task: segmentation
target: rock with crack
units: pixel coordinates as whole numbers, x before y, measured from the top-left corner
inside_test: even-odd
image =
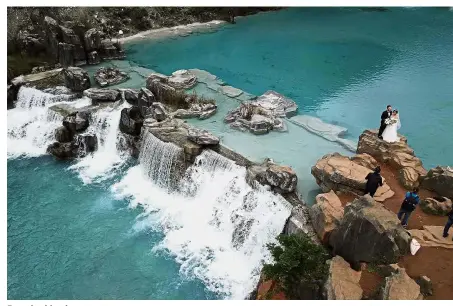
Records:
[[[413,149],[408,146],[405,136],[399,135],[401,141],[392,143],[387,142],[378,138],[376,130],[366,130],[360,135],[357,149],[357,153],[366,153],[370,155],[380,162],[388,164],[400,172],[398,178],[401,184],[406,188],[410,189],[419,186],[420,179],[427,174],[420,159],[415,156]]]
[[[340,200],[333,190],[328,193],[320,194],[316,196],[316,203],[308,209],[309,211],[313,226],[319,238],[323,242],[328,242],[329,237],[331,233],[338,225],[343,217],[344,211]]]
[[[129,77],[127,73],[123,72],[116,68],[108,67],[100,67],[96,72],[94,76],[94,78],[97,84],[101,87],[105,87],[114,85],[122,83],[129,79]]]
[[[62,143],[71,142],[73,138],[73,134],[72,133],[69,129],[64,126],[61,126],[55,130],[55,137],[56,141]]]
[[[440,196],[447,197],[453,200],[453,169],[449,167],[443,167],[439,166],[430,170],[429,170],[426,176],[422,177],[422,187],[435,192]]]
[[[326,294],[327,300],[361,300],[363,292],[359,283],[361,276],[361,272],[353,270],[347,262],[340,256],[336,256],[328,261],[329,267],[329,271],[328,278],[325,285]]]
[[[399,268],[397,272],[385,278],[385,282],[380,294],[380,298],[383,300],[419,300],[423,299],[420,290],[420,286],[412,279],[408,276],[404,268]]]
[[[94,88],[90,88],[84,91],[83,90],[83,95],[86,96],[91,99],[94,103],[98,103],[113,102],[120,100],[121,96],[121,95],[119,91],[115,89]]]
[[[426,198],[421,200],[420,202],[420,206],[423,211],[428,214],[445,216],[451,211],[452,207],[452,202],[453,201],[448,198],[444,197],[435,197],[431,198]]]
[[[352,161],[371,170],[373,170],[379,165],[377,161],[370,155],[366,153],[361,153],[353,156],[349,159]]]
[[[64,69],[63,68],[63,73],[65,82],[65,86],[71,90],[77,92],[81,92],[91,87],[89,76],[87,72],[81,68],[77,67],[69,67]]]
[[[139,136],[141,131],[142,125],[143,127],[144,118],[141,114],[140,109],[136,106],[129,108],[122,108],[121,115],[119,124],[120,132],[128,134],[134,136]]]
[[[63,126],[67,128],[70,132],[73,135],[79,132],[83,131],[87,129],[89,125],[89,113],[83,112],[75,112],[65,117],[63,121]]]
[[[168,84],[174,88],[177,89],[187,89],[191,88],[195,86],[197,82],[197,78],[194,74],[187,70],[180,70],[173,72],[171,76],[167,79]]]
[[[122,90],[124,97],[125,100],[132,105],[137,106],[138,106],[138,101],[139,91],[134,89],[122,89]]]
[[[316,165],[311,168],[311,172],[318,184],[324,192],[328,192],[332,190],[343,193],[350,194],[357,196],[364,195],[366,183],[365,177],[371,172],[370,169],[359,164],[349,158],[338,153],[334,153],[332,154],[327,154],[317,161]],[[383,177],[383,186],[379,187],[373,198],[381,203],[395,194],[385,182]]]
[[[400,222],[394,213],[389,211],[381,204],[373,200],[369,195],[365,195],[356,199],[344,208],[344,214],[342,220],[332,232],[329,239],[329,243],[333,248],[334,253],[341,256],[351,263],[355,264],[360,262],[388,264],[397,262],[400,257],[409,253],[411,237],[407,231],[401,226]]]
[[[138,104],[137,104],[143,117],[145,117],[150,114],[151,114],[151,108],[152,104],[156,101],[154,96],[152,92],[149,89],[145,88],[141,88],[139,93],[138,96]]]
[[[199,145],[205,146],[208,145],[218,145],[220,141],[218,137],[215,136],[209,132],[205,130],[196,129],[194,128],[190,128],[188,132],[188,139]]]

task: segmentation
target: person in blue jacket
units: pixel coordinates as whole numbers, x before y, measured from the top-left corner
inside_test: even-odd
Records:
[[[400,220],[403,227],[407,227],[408,221],[409,218],[411,214],[415,209],[420,200],[418,194],[418,188],[413,188],[415,189],[411,192],[407,192],[405,198],[397,215],[399,220]]]
[[[448,237],[448,232],[450,228],[453,224],[453,206],[452,209],[448,214],[447,216],[448,216],[447,222],[444,229],[443,236],[444,237]],[[453,241],[453,238],[452,239]]]

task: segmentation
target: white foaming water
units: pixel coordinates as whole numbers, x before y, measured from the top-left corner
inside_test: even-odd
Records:
[[[175,169],[179,156],[183,153],[182,149],[171,143],[166,143],[158,139],[152,134],[148,132],[145,132],[142,148],[140,153],[139,160],[148,177],[159,186],[163,188],[171,188],[175,175]]]
[[[98,139],[98,148],[94,153],[82,158],[75,164],[69,167],[69,169],[78,171],[80,177],[85,184],[91,183],[94,181],[99,182],[111,177],[115,174],[115,170],[119,168],[127,159],[126,155],[117,150],[117,143],[119,135],[119,124],[122,107],[113,106],[101,109],[92,114],[89,127],[85,133],[96,134]]]
[[[16,103],[16,108],[7,111],[7,123],[8,127],[7,140],[7,151],[8,157],[13,158],[21,156],[33,157],[45,154],[47,146],[55,140],[54,136],[54,132],[61,124],[63,117],[57,113],[49,109],[49,106],[62,102],[67,95],[54,95],[32,88],[22,86],[18,93],[18,99]],[[78,107],[91,103],[90,99],[84,98],[72,102],[68,102],[71,106]]]
[[[139,221],[141,228],[143,220],[147,220],[153,228],[164,231],[165,237],[153,251],[167,251],[181,264],[180,273],[189,278],[197,278],[203,281],[208,289],[230,299],[243,299],[254,289],[259,279],[262,263],[272,261],[265,244],[275,241],[275,237],[280,234],[291,210],[290,205],[281,196],[272,194],[264,189],[254,190],[245,181],[246,169],[236,165],[213,152],[208,151],[201,154],[187,171],[187,175],[181,183],[181,191],[171,193],[160,187],[154,182],[149,180],[143,165],[132,167],[119,183],[115,184],[112,188],[119,198],[131,197],[131,208],[142,204],[144,211]]]

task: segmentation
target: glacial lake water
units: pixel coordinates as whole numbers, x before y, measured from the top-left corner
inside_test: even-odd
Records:
[[[101,151],[90,161],[58,162],[44,154],[44,146],[27,134],[20,142],[8,140],[8,256],[8,299],[216,299],[229,298],[228,291],[237,299],[244,284],[250,285],[248,274],[256,276],[256,271],[248,271],[249,264],[256,264],[261,253],[252,248],[251,254],[235,251],[224,236],[206,236],[202,233],[216,232],[207,223],[195,222],[197,214],[219,208],[215,201],[189,201],[190,207],[181,209],[186,201],[179,196],[168,195],[139,175],[140,170],[134,161],[120,161],[105,143]],[[299,106],[299,113],[318,117],[328,122],[349,128],[347,138],[355,141],[363,129],[378,127],[380,113],[388,103],[401,110],[402,131],[427,168],[440,164],[452,166],[453,96],[453,12],[435,8],[413,9],[393,8],[385,12],[367,12],[356,9],[329,8],[325,9],[294,8],[236,19],[238,24],[221,27],[214,33],[154,41],[143,41],[127,45],[128,62],[111,62],[131,72],[132,79],[118,87],[141,87],[144,81],[137,71],[150,69],[167,74],[180,69],[199,68],[214,74],[230,85],[255,95],[274,90],[294,99]],[[257,136],[232,130],[224,124],[222,115],[241,102],[213,92],[203,83],[194,88],[199,93],[216,98],[219,105],[219,114],[205,121],[189,120],[194,124],[211,130],[222,138],[224,143],[254,160],[270,157],[295,168],[299,175],[300,191],[308,200],[318,191],[310,173],[310,166],[324,154],[336,151],[348,155],[344,148],[288,123],[288,132]],[[44,119],[36,109],[8,110],[8,130],[18,128],[13,121],[28,115],[30,123]],[[36,124],[36,131],[53,131],[54,125]],[[277,211],[258,218],[281,218],[283,214]],[[163,243],[165,250],[155,250]],[[220,196],[224,189],[215,189]]]

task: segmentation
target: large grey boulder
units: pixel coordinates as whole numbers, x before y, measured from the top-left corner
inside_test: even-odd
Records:
[[[51,144],[50,144],[47,149],[47,153],[52,155],[59,159],[69,159],[73,158],[77,156],[77,150],[75,147],[73,142],[59,143],[61,142],[55,142]]]
[[[135,106],[139,105],[138,104],[138,101],[139,91],[134,89],[122,89],[124,95],[124,99],[129,103]]]
[[[145,88],[141,88],[139,93],[138,96],[138,106],[143,117],[145,117],[149,114],[151,113],[151,107],[152,105],[156,100],[153,94],[149,89]]]
[[[74,145],[76,149],[76,153],[77,157],[84,157],[88,154],[93,152],[97,150],[98,144],[98,140],[96,135],[95,134],[87,133],[82,133],[84,134],[79,134],[75,136],[74,143]]]
[[[400,222],[394,213],[389,211],[381,204],[373,200],[369,195],[365,195],[356,199],[351,203],[345,207],[343,217],[339,225],[334,229],[329,238],[329,242],[333,249],[334,253],[341,256],[351,263],[357,263],[362,262],[387,264],[397,262],[400,257],[409,253],[410,244],[411,238],[408,232],[401,226]]]
[[[80,132],[83,131],[87,129],[89,125],[89,114],[81,112],[77,112],[69,115],[64,118],[63,122],[63,126],[67,128],[72,134],[73,136],[76,132]]]
[[[92,99],[92,101],[97,103],[108,102],[113,102],[121,99],[121,95],[119,91],[115,89],[93,88],[89,88],[83,92],[83,95],[87,96],[87,97]]]
[[[421,182],[422,187],[435,192],[439,195],[445,197],[449,197],[447,198],[453,199],[453,169],[449,167],[443,167],[439,166],[428,171],[427,175],[422,178],[422,184]]]
[[[61,142],[59,143],[71,142],[73,137],[73,135],[71,131],[66,127],[65,126],[61,126],[55,130],[55,137],[56,141]]]
[[[250,130],[253,134],[258,135],[267,134],[273,127],[273,119],[257,114],[255,114],[251,117],[250,124]]]
[[[276,164],[267,158],[262,164],[250,166],[247,170],[247,180],[252,186],[254,181],[256,181],[263,185],[269,186],[276,192],[282,194],[286,194],[294,192],[296,190],[297,182],[297,176],[294,170],[287,166],[283,166]]]
[[[130,108],[122,108],[119,126],[121,132],[134,136],[139,136],[142,128],[143,124],[144,117],[141,115],[140,110],[136,105]]]
[[[95,51],[100,49],[101,45],[101,33],[97,29],[93,28],[87,31],[84,35],[85,47],[87,51]]]
[[[189,129],[188,135],[188,139],[200,145],[216,145],[220,142],[219,138],[215,136],[209,132],[205,130],[203,130],[192,128],[193,129]]]
[[[161,121],[165,120],[168,116],[166,109],[162,103],[158,102],[154,102],[151,106],[151,111],[155,119],[160,122]]]
[[[77,67],[69,67],[64,69],[63,68],[63,73],[66,87],[73,91],[80,92],[81,92],[91,87],[89,76],[87,72],[81,68]]]

